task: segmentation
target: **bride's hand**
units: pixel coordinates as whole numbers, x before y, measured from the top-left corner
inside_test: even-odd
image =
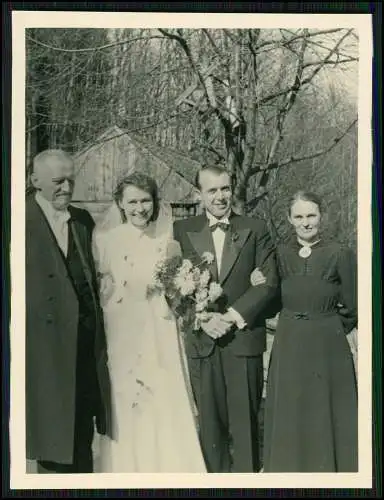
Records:
[[[177,257],[182,257],[182,254],[180,245],[177,241],[172,239],[167,242],[166,251],[165,250],[166,258],[170,259]]]
[[[102,305],[105,305],[110,299],[113,294],[115,286],[115,283],[113,277],[110,273],[105,273],[101,275],[100,280],[100,298],[101,296]]]

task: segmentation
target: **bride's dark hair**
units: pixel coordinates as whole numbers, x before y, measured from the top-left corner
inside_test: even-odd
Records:
[[[145,174],[136,172],[123,176],[118,182],[113,194],[114,200],[120,211],[123,222],[127,222],[125,211],[121,208],[120,203],[123,197],[124,191],[127,186],[131,185],[148,193],[151,197],[153,201],[153,214],[151,218],[151,222],[157,220],[159,214],[160,204],[158,187],[156,181],[151,177]]]

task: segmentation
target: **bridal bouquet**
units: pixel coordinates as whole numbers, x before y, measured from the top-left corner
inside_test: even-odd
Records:
[[[155,270],[153,283],[149,286],[148,291],[149,295],[160,291],[165,295],[171,308],[179,319],[184,327],[188,324],[195,330],[199,330],[201,322],[209,320],[209,307],[222,295],[223,291],[220,285],[212,280],[208,267],[214,260],[214,256],[209,252],[205,252],[202,256],[200,265],[193,265],[191,261],[187,259],[183,259],[180,254],[175,253],[159,261],[156,266]]]

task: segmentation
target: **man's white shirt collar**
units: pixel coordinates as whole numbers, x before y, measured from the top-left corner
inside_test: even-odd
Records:
[[[48,219],[55,222],[59,221],[63,222],[67,222],[70,218],[70,214],[68,209],[62,210],[58,210],[53,207],[51,203],[47,200],[38,192],[37,192],[35,196],[35,200],[39,205]]]
[[[41,208],[46,218],[48,223],[52,230],[59,246],[63,252],[65,256],[67,256],[68,248],[68,225],[67,223],[70,218],[70,214],[67,209],[63,210],[56,210],[49,201],[42,197],[40,193],[36,193],[35,199]]]

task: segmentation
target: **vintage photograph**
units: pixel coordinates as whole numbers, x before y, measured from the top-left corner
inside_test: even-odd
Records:
[[[361,245],[359,210],[365,202],[359,191],[361,136],[369,147],[369,132],[363,137],[361,107],[361,63],[363,31],[346,17],[342,23],[286,23],[201,27],[178,24],[82,26],[32,23],[23,29],[24,129],[18,131],[26,144],[18,168],[25,184],[19,194],[25,219],[25,335],[15,342],[24,344],[25,377],[22,414],[24,463],[17,466],[28,476],[43,482],[45,475],[76,474],[172,474],[249,474],[266,487],[269,474],[360,474],[364,468],[359,441],[371,424],[359,412],[362,378],[358,365],[361,325],[359,295],[371,292],[359,279]],[[370,376],[369,342],[364,348],[366,377]],[[371,157],[368,150],[365,168],[369,183]],[[371,81],[363,91],[369,98]]]

